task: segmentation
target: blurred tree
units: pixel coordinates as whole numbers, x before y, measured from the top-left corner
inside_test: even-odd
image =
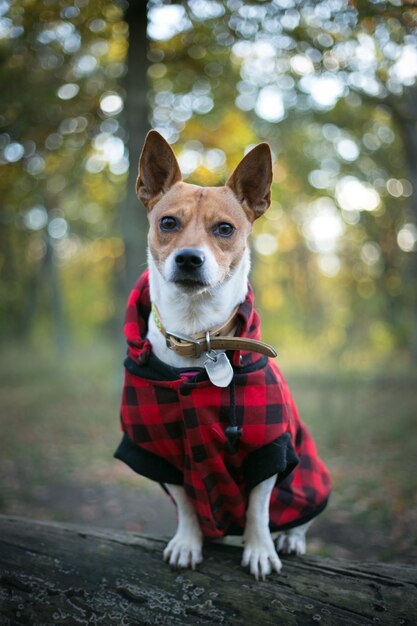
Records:
[[[0,182],[3,197],[1,243],[2,308],[0,314],[4,330],[21,332],[31,317],[46,323],[46,303],[42,285],[42,269],[51,257],[46,253],[50,245],[59,271],[67,319],[78,328],[102,327],[113,314],[112,276],[116,272],[124,291],[131,285],[145,257],[145,216],[134,195],[137,157],[146,128],[145,71],[151,84],[148,95],[151,122],[176,148],[183,171],[189,180],[202,184],[219,184],[239,159],[244,147],[266,138],[276,154],[273,203],[264,220],[256,224],[254,246],[257,261],[254,274],[268,335],[280,344],[309,345],[311,350],[348,355],[350,350],[383,353],[410,345],[416,302],[415,288],[417,233],[416,220],[416,8],[402,2],[330,0],[280,0],[244,2],[240,0],[148,0],[148,45],[145,34],[145,3],[131,3],[123,21],[126,4],[101,0],[35,1],[29,6],[6,0],[0,6],[0,76],[9,89],[4,91],[0,141],[5,172]],[[131,160],[128,197],[124,203],[128,164],[125,144],[129,137]],[[126,75],[128,29],[131,42]],[[117,205],[122,207],[121,223],[117,220]],[[120,116],[125,101],[125,122]]]
[[[123,11],[113,2],[101,0],[83,1],[32,2],[28,4],[5,0],[0,7],[0,76],[3,83],[0,139],[3,174],[0,181],[2,201],[0,319],[4,335],[29,333],[31,320],[44,320],[45,332],[49,332],[50,321],[55,327],[55,335],[63,340],[65,326],[59,284],[67,263],[84,256],[90,274],[94,274],[97,259],[108,258],[113,266],[120,260],[123,250],[114,234],[115,205],[123,197],[128,164],[124,146],[125,132],[116,119],[123,107],[123,91],[120,86],[127,46],[127,28],[123,20]],[[81,304],[98,320],[103,321],[112,315],[111,297],[106,310],[98,308],[94,296]],[[71,310],[72,293],[65,294],[67,314],[78,316],[80,311]],[[102,253],[88,244],[97,239]]]
[[[238,149],[252,140],[248,134],[269,140],[277,156],[274,204],[265,221],[257,225],[255,247],[261,259],[269,257],[270,273],[262,262],[255,280],[261,285],[267,321],[277,334],[276,318],[279,313],[282,336],[317,337],[338,351],[362,344],[365,352],[373,347],[382,351],[410,343],[411,316],[415,300],[414,252],[417,241],[416,217],[412,212],[416,197],[414,141],[416,122],[414,109],[417,68],[415,7],[380,1],[353,4],[345,0],[310,2],[296,0],[207,2],[203,0],[188,0],[181,3],[150,1],[150,18],[153,94],[152,123],[174,142],[180,137],[180,161],[191,180],[203,182],[224,177],[226,154],[233,163]],[[222,149],[215,160],[214,147]],[[216,165],[207,169],[210,158]]]

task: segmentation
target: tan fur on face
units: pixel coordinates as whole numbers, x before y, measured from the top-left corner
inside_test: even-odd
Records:
[[[152,208],[149,214],[150,228],[148,240],[151,254],[160,272],[164,262],[173,251],[185,248],[208,249],[212,252],[221,271],[222,281],[241,259],[247,244],[247,239],[251,229],[251,224],[237,199],[229,187],[201,187],[177,181]],[[168,232],[161,231],[159,224],[163,216],[171,216],[177,218],[181,224],[179,230]],[[213,234],[213,228],[221,222],[229,223],[237,229],[230,237],[226,238]]]

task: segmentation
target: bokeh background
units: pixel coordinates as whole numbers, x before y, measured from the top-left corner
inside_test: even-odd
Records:
[[[408,0],[271,0],[189,0],[136,2],[96,0],[0,0],[0,199],[0,325],[1,355],[0,512],[44,519],[79,522],[165,535],[173,530],[176,518],[171,504],[159,488],[111,458],[119,439],[118,410],[124,348],[121,326],[126,295],[146,263],[146,214],[133,193],[138,159],[146,131],[153,126],[170,141],[187,181],[205,185],[221,184],[248,147],[268,140],[274,155],[273,205],[254,229],[252,280],[263,322],[264,338],[274,344],[303,416],[314,435],[333,476],[334,492],[330,507],[311,529],[311,552],[405,562],[417,556],[417,367],[417,8]]]

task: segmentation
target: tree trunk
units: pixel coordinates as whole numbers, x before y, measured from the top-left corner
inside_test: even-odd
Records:
[[[324,626],[336,626],[377,624],[414,624],[417,613],[417,568],[413,566],[373,564],[317,557],[283,557],[283,573],[271,575],[266,582],[258,582],[240,567],[241,551],[234,547],[212,543],[205,547],[205,560],[196,571],[173,571],[162,560],[163,541],[125,532],[109,531],[73,525],[45,523],[0,516],[0,624],[37,626],[65,624],[146,625],[188,626],[215,624],[238,626],[249,624],[267,626],[305,625],[319,622]]]
[[[44,258],[42,271],[43,275],[43,280],[47,293],[48,301],[48,305],[55,347],[61,352],[65,350],[68,345],[69,333],[65,318],[61,290],[61,282],[54,251],[50,238],[48,235],[45,239],[46,243],[46,252]]]
[[[125,86],[127,95],[126,101],[125,116],[129,138],[128,143],[130,166],[129,171],[127,196],[121,207],[121,227],[125,248],[125,271],[123,292],[125,296],[132,287],[146,264],[147,233],[148,227],[146,211],[137,198],[135,191],[139,156],[148,128],[147,83],[147,50],[148,46],[147,37],[147,3],[142,0],[138,2],[130,1],[125,18],[129,27],[129,45]]]
[[[131,0],[124,16],[129,28],[129,44],[127,62],[127,72],[124,84],[126,95],[124,122],[128,135],[129,170],[126,196],[120,204],[119,215],[119,228],[125,247],[124,262],[115,267],[113,279],[115,302],[115,314],[110,322],[109,329],[112,335],[116,334],[122,340],[121,331],[127,297],[141,272],[146,268],[146,257],[148,221],[145,208],[140,204],[135,192],[135,185],[137,176],[139,156],[148,129],[147,80],[148,63],[147,58],[148,45],[147,34],[147,2],[143,0],[135,1]]]
[[[406,174],[412,186],[412,194],[410,198],[410,208],[414,222],[417,226],[417,88],[413,87],[407,90],[406,94],[401,101],[391,100],[391,110],[403,141],[404,150],[404,154],[408,170]],[[415,290],[413,295],[414,299],[414,315],[410,350],[413,361],[417,362],[417,290]],[[414,278],[417,278],[417,253],[411,253],[414,257],[411,261],[411,270]]]

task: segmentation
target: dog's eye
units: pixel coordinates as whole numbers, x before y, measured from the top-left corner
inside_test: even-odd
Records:
[[[215,226],[213,230],[213,234],[218,236],[225,237],[229,237],[233,234],[235,230],[234,226],[230,224],[225,222],[221,222]]]
[[[166,216],[161,218],[160,223],[160,227],[162,231],[168,232],[176,230],[179,226],[179,222],[178,221],[175,217],[170,216]]]

